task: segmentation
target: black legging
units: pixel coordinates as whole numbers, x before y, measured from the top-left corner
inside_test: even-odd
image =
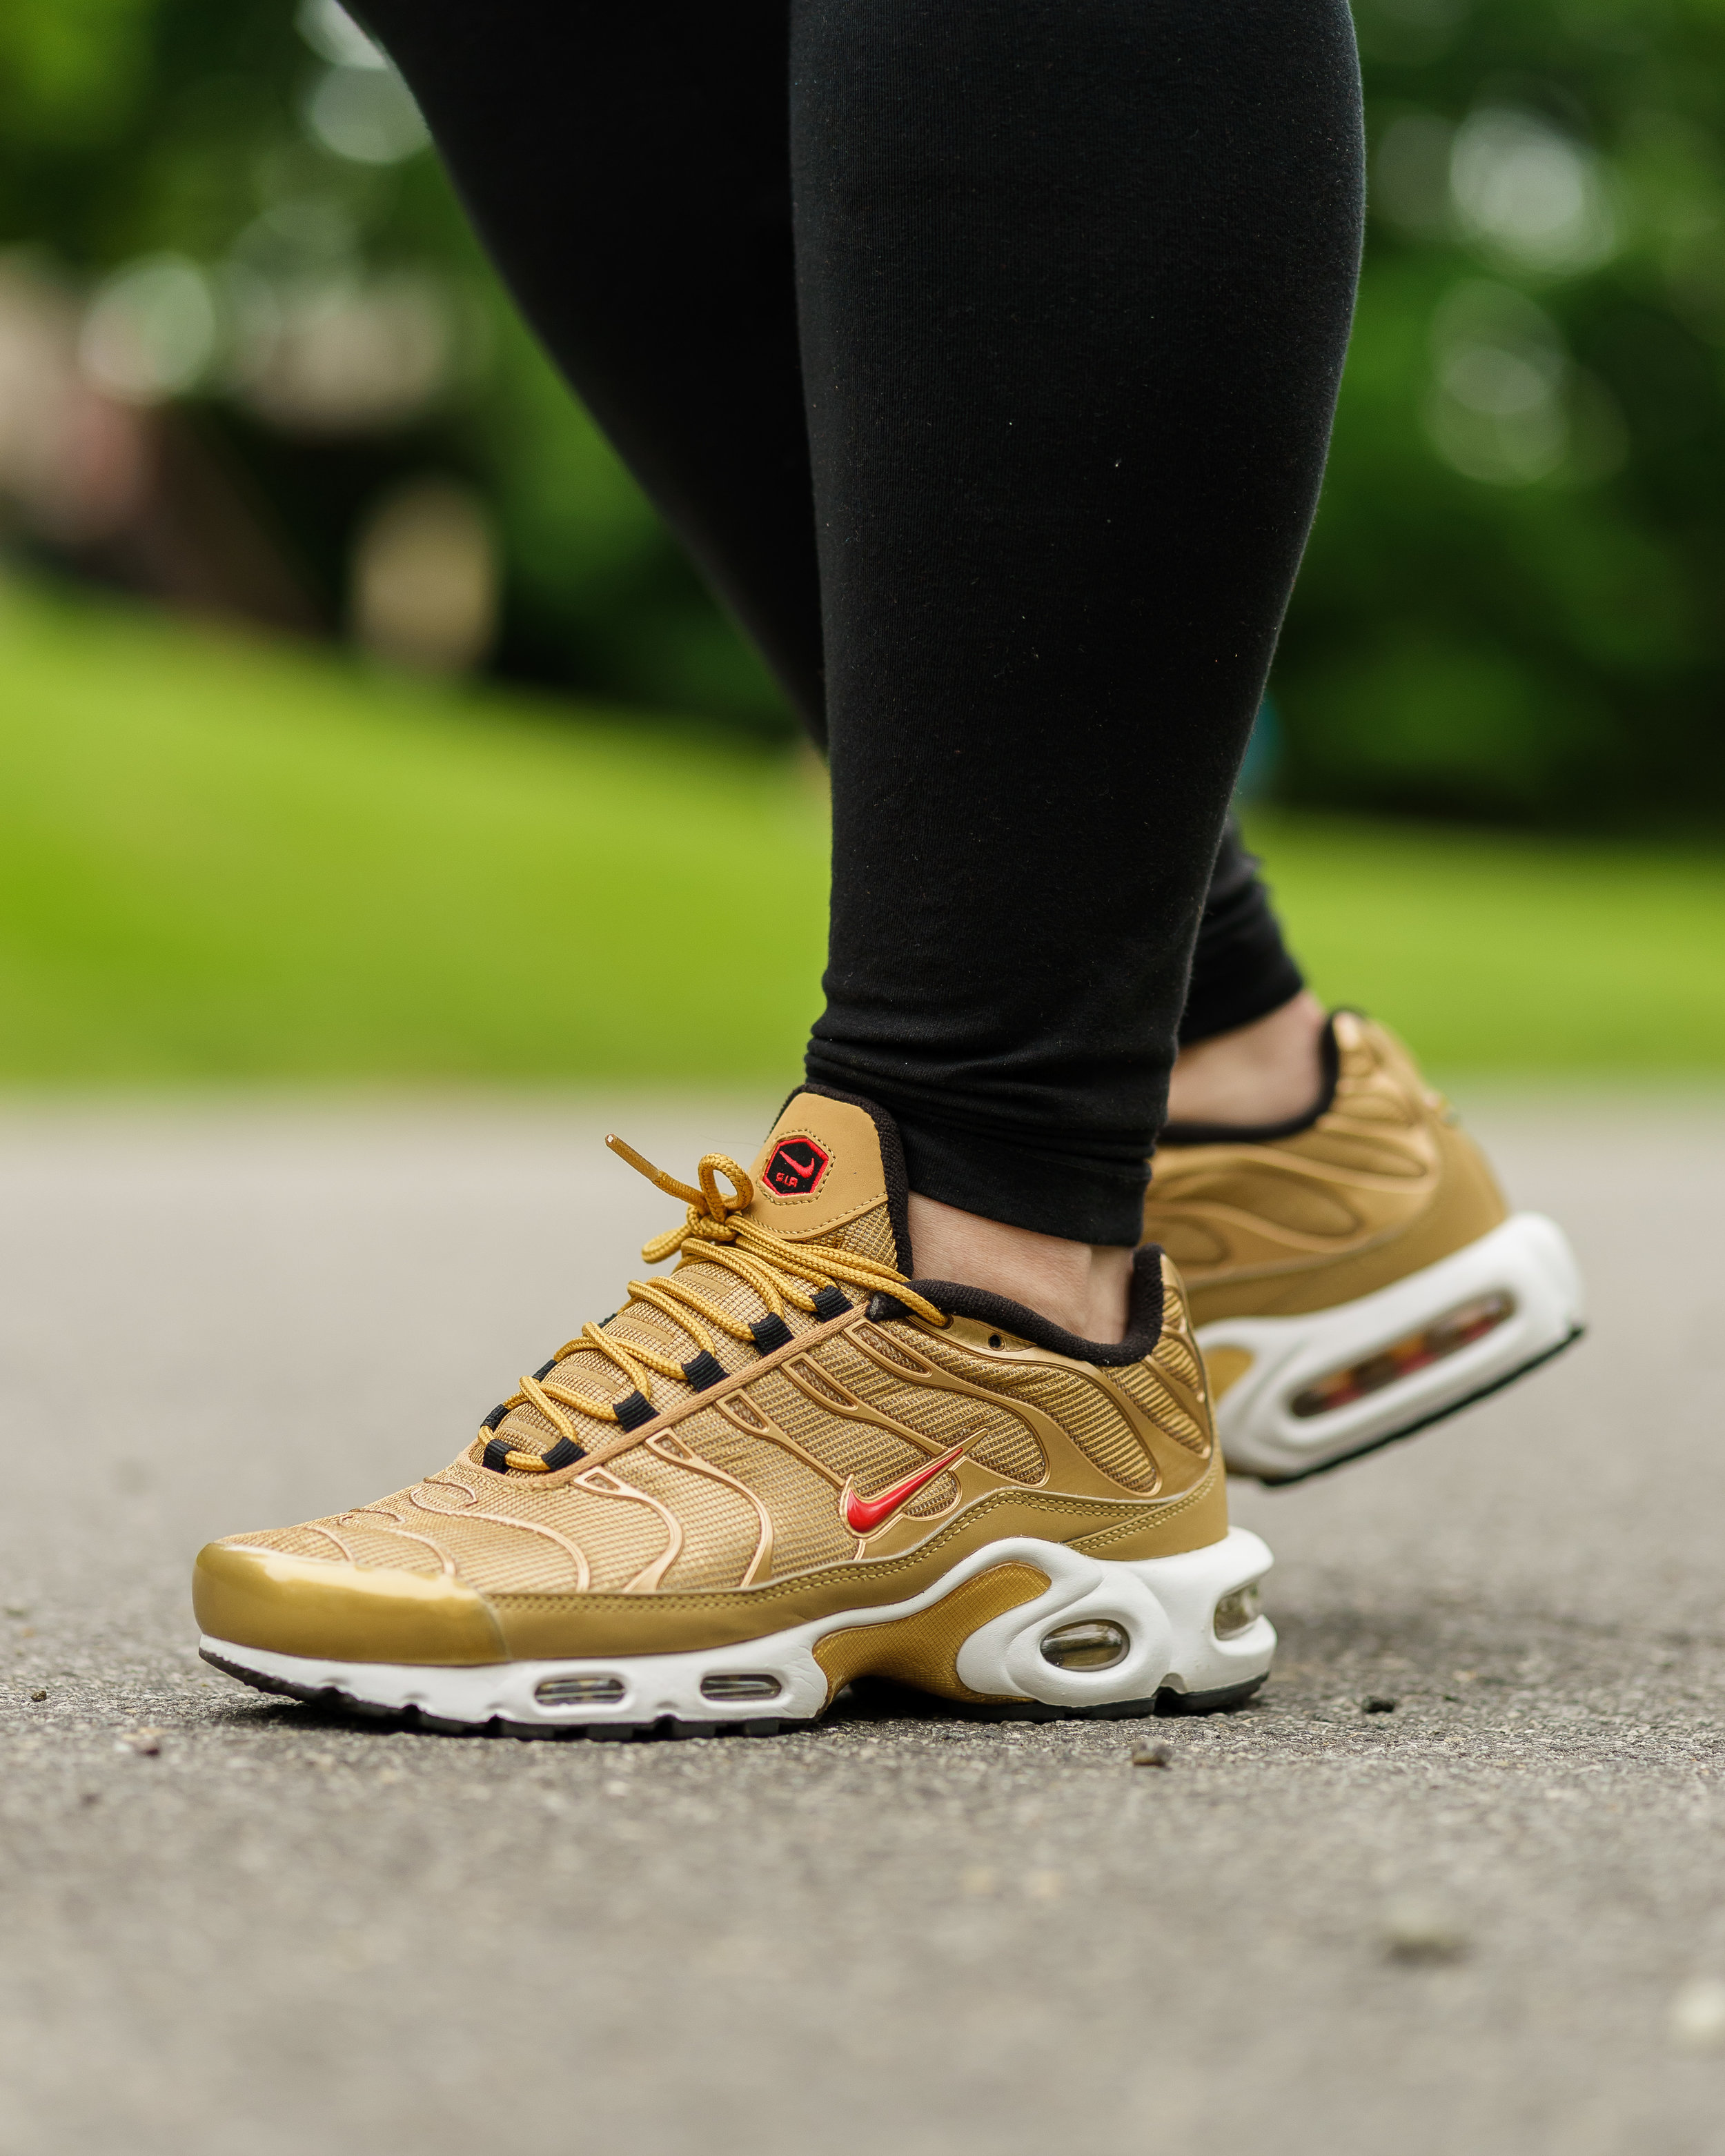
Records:
[[[827,1004],[807,1055],[810,1077],[883,1103],[900,1119],[914,1189],[986,1216],[1086,1241],[1132,1243],[1213,866],[1219,870],[1188,1039],[1276,1009],[1300,983],[1235,839],[1218,856],[1229,798],[1317,496],[1357,275],[1363,187],[1358,69],[1345,0],[366,0],[362,11],[404,71],[485,239],[551,352],[830,748],[834,842]]]

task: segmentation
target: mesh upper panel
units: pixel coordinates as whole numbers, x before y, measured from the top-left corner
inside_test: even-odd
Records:
[[[285,1555],[338,1562],[343,1560],[349,1548],[346,1537],[333,1527],[328,1535],[311,1525],[242,1534],[228,1538],[238,1546],[270,1549]]]
[[[852,1553],[856,1539],[840,1519],[836,1488],[783,1446],[741,1431],[716,1410],[707,1410],[678,1425],[678,1435],[700,1455],[747,1484],[768,1506],[774,1532],[773,1556],[765,1576],[776,1578]]]
[[[870,1491],[885,1486],[924,1462],[927,1455],[907,1440],[869,1424],[849,1421],[818,1405],[781,1373],[774,1371],[748,1389],[750,1399],[768,1412],[791,1437],[842,1478],[851,1479],[860,1490]]]
[[[579,1564],[551,1535],[521,1522],[503,1523],[504,1516],[470,1514],[441,1517],[427,1529],[453,1559],[463,1579],[481,1591],[521,1593],[574,1591],[580,1581]],[[572,1541],[562,1521],[555,1528]],[[660,1529],[655,1548],[663,1546],[664,1534]],[[549,1517],[542,1526],[554,1527]]]
[[[403,1569],[434,1576],[445,1569],[436,1551],[410,1537],[423,1532],[404,1497],[398,1496],[362,1512],[330,1517],[326,1523],[346,1546],[354,1563],[361,1566]],[[254,1543],[277,1548],[282,1546],[273,1535],[254,1537]],[[326,1544],[305,1554],[332,1558],[336,1553]],[[398,1515],[405,1532],[398,1532],[386,1512]]]
[[[665,1553],[670,1536],[664,1521],[651,1507],[639,1501],[583,1488],[578,1482],[569,1485],[555,1514],[547,1516],[583,1549],[593,1568],[592,1587],[596,1590],[619,1589]]]
[[[933,1363],[994,1389],[1024,1399],[1055,1419],[1099,1470],[1128,1491],[1141,1491],[1153,1487],[1158,1479],[1158,1466],[1127,1419],[1098,1386],[1078,1373],[1045,1366],[1010,1367],[980,1360],[920,1336],[916,1347]]]
[[[1111,1373],[1115,1383],[1150,1415],[1155,1424],[1189,1450],[1201,1455],[1208,1450],[1208,1438],[1203,1425],[1184,1409],[1152,1363],[1142,1362]]]
[[[873,1349],[888,1361],[896,1363],[910,1371],[919,1371],[922,1367],[909,1352],[885,1329],[871,1323],[862,1328],[863,1336]]]
[[[922,1432],[944,1449],[980,1426],[987,1434],[968,1446],[970,1456],[994,1472],[1029,1485],[1040,1481],[1047,1470],[1043,1450],[1027,1424],[1005,1408],[994,1408],[964,1395],[937,1391],[891,1378],[846,1341],[834,1339],[811,1351],[811,1358],[868,1404],[875,1406]]]
[[[1194,1396],[1202,1393],[1204,1386],[1200,1358],[1194,1342],[1185,1332],[1167,1326],[1151,1359],[1158,1368],[1164,1370]]]
[[[952,1473],[942,1473],[903,1505],[902,1512],[907,1517],[936,1517],[956,1502],[960,1493],[957,1478]]]
[[[811,1240],[810,1248],[824,1245],[848,1250],[896,1266],[898,1261],[888,1209],[884,1205],[875,1208],[832,1234]]]
[[[641,1446],[612,1464],[612,1469],[632,1485],[664,1502],[684,1527],[684,1545],[660,1584],[668,1588],[732,1587],[740,1579],[757,1547],[760,1528],[759,1515],[744,1496],[713,1479],[673,1464]]]

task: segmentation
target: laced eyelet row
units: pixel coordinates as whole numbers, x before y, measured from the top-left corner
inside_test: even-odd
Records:
[[[654,1418],[654,1375],[705,1389],[726,1374],[717,1354],[717,1333],[750,1344],[759,1356],[776,1351],[793,1337],[784,1317],[788,1306],[824,1322],[854,1306],[844,1287],[859,1288],[865,1299],[883,1292],[940,1329],[951,1322],[944,1312],[911,1290],[896,1267],[859,1253],[797,1245],[744,1216],[756,1194],[752,1178],[727,1155],[708,1153],[697,1164],[697,1188],[679,1182],[613,1134],[607,1146],[661,1189],[688,1204],[685,1221],[643,1245],[643,1260],[654,1265],[677,1254],[680,1263],[721,1266],[747,1284],[766,1306],[766,1317],[752,1322],[739,1318],[676,1276],[629,1283],[629,1301],[655,1310],[685,1332],[696,1345],[695,1354],[681,1363],[639,1343],[622,1343],[591,1321],[489,1415],[480,1427],[485,1465],[496,1471],[552,1472],[586,1455],[568,1409],[629,1430]],[[552,1373],[566,1358],[577,1352],[595,1352],[627,1378],[629,1389],[617,1400],[600,1400],[555,1379]],[[530,1404],[553,1427],[557,1439],[543,1455],[520,1450],[494,1434],[507,1413]]]

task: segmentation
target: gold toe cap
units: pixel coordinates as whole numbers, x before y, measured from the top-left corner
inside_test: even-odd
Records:
[[[277,1653],[346,1661],[467,1666],[506,1661],[508,1653],[490,1606],[470,1587],[454,1578],[288,1556],[264,1548],[214,1542],[201,1550],[193,1571],[193,1605],[201,1631],[213,1639]]]

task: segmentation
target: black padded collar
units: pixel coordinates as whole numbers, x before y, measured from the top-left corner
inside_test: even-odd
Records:
[[[1049,1352],[1101,1367],[1117,1367],[1142,1360],[1153,1352],[1161,1337],[1163,1299],[1161,1247],[1146,1245],[1135,1255],[1127,1332],[1119,1342],[1086,1341],[1016,1301],[963,1284],[916,1279],[911,1282],[917,1294],[948,1315],[964,1317],[1014,1335]],[[879,1322],[908,1316],[907,1307],[887,1292],[872,1299],[868,1313]]]
[[[1158,1142],[1158,1148],[1232,1143],[1246,1144],[1266,1142],[1293,1136],[1310,1128],[1332,1107],[1339,1076],[1339,1050],[1335,1038],[1333,1014],[1319,1039],[1322,1077],[1316,1105],[1283,1122],[1255,1126],[1197,1122],[1167,1124]]]

